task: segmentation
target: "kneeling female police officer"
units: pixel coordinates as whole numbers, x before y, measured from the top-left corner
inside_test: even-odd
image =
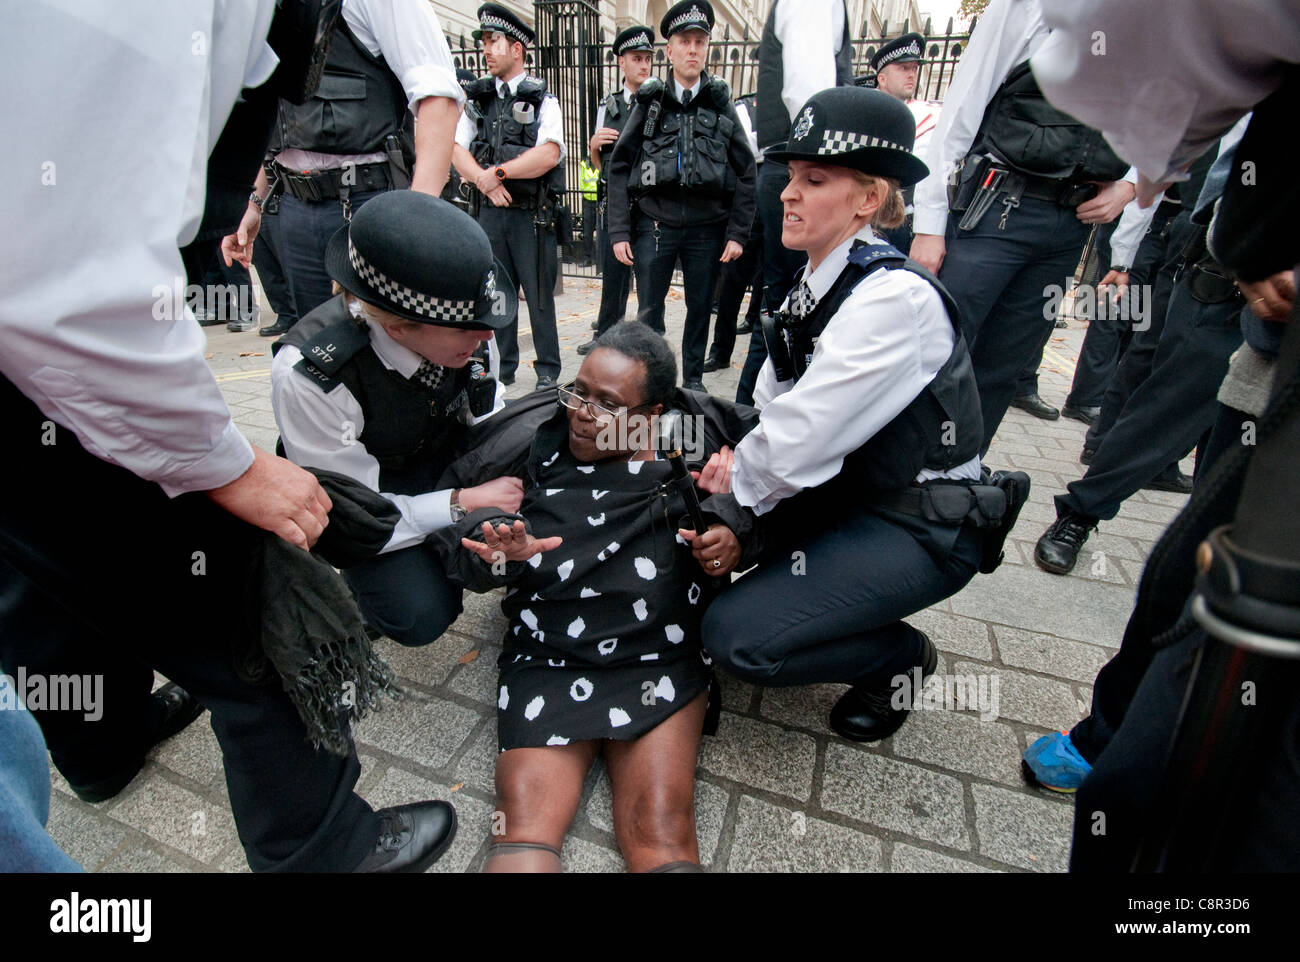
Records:
[[[766,156],[789,164],[790,181],[783,193],[783,245],[808,252],[808,264],[775,323],[765,331],[773,355],[763,366],[755,392],[761,423],[736,448],[714,456],[701,474],[700,486],[715,493],[730,492],[761,517],[767,538],[764,560],[712,603],[702,626],[702,642],[720,667],[752,683],[780,686],[835,682],[852,684],[831,712],[830,726],[844,737],[867,742],[889,737],[905,720],[911,697],[895,698],[903,679],[934,671],[937,653],[925,633],[899,620],[956,593],[972,578],[980,562],[980,533],[964,519],[976,500],[982,427],[975,381],[954,306],[937,280],[882,241],[873,228],[895,227],[904,217],[899,188],[922,180],[928,168],[912,154],[915,124],[905,105],[879,91],[843,86],[819,92],[796,114],[787,146]],[[736,563],[731,530],[716,526],[693,540],[696,557],[718,574]]]

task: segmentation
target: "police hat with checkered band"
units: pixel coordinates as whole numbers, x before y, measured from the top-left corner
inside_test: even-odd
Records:
[[[916,33],[907,33],[881,46],[869,61],[873,71],[878,72],[882,68],[893,63],[914,61],[923,62],[924,37]]]
[[[813,95],[795,115],[789,141],[765,152],[765,158],[779,162],[801,160],[846,167],[869,174],[897,179],[904,188],[926,178],[930,170],[912,153],[915,137],[915,120],[910,110],[900,101],[881,91],[855,86],[842,86],[824,90]]]
[[[715,20],[714,10],[708,0],[683,0],[668,9],[661,22],[660,33],[666,39],[675,33],[693,29],[711,33]]]
[[[653,28],[645,25],[634,25],[619,32],[612,43],[612,50],[617,57],[633,51],[650,51],[654,50],[655,36]]]
[[[477,15],[479,22],[479,29],[472,31],[472,36],[475,41],[479,41],[484,33],[488,32],[505,34],[511,41],[518,41],[526,47],[534,46],[536,33],[516,15],[502,5],[494,3],[486,3],[478,8]]]
[[[463,329],[503,330],[516,315],[517,297],[507,271],[494,259],[489,239],[475,220],[457,207],[438,198],[413,190],[392,190],[368,200],[328,242],[325,260],[326,272],[347,291],[367,303],[413,322]]]

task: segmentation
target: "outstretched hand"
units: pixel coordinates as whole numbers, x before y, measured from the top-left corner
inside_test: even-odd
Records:
[[[501,523],[494,529],[488,521],[482,524],[483,542],[462,538],[462,546],[473,552],[484,561],[490,564],[506,561],[513,562],[524,561],[541,552],[552,550],[562,544],[562,538],[558,536],[538,539],[527,533],[523,521],[517,519],[511,527]]]
[[[731,491],[731,474],[734,461],[732,450],[728,446],[724,446],[712,456],[701,471],[691,471],[692,475],[700,489],[710,494],[725,494]]]

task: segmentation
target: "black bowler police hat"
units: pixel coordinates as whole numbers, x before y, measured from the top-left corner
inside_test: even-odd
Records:
[[[413,190],[393,190],[374,197],[355,212],[350,222],[335,233],[327,245],[325,263],[328,274],[347,291],[362,300],[402,318],[421,323],[463,329],[504,329],[515,315],[518,300],[506,270],[494,259],[489,239],[477,222],[457,207],[438,198]]]
[[[618,33],[613,42],[612,49],[617,57],[632,51],[650,51],[654,49],[655,35],[652,27],[640,25],[634,25]]]
[[[479,7],[477,12],[480,28],[472,31],[472,38],[478,42],[484,32],[502,33],[511,39],[519,41],[526,47],[533,46],[535,42],[535,32],[517,16],[502,5],[494,3],[486,3]]]
[[[675,33],[692,29],[702,30],[710,34],[715,22],[714,10],[708,0],[683,0],[669,8],[661,21],[660,32],[666,39]]]
[[[877,72],[883,67],[895,62],[922,61],[923,57],[924,38],[918,33],[907,33],[881,46],[870,60],[870,67]]]
[[[903,187],[912,185],[927,177],[929,171],[926,165],[912,153],[915,137],[915,120],[910,110],[900,101],[880,91],[856,86],[840,86],[815,93],[796,115],[788,142],[766,152],[765,158],[780,162],[803,160],[850,168],[869,174],[897,179]]]

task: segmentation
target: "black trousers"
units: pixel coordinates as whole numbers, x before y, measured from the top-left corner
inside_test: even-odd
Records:
[[[1242,343],[1241,323],[1242,305],[1238,299],[1210,306],[1195,300],[1187,283],[1180,281],[1173,291],[1163,333],[1149,377],[1132,393],[1114,425],[1103,439],[1082,479],[1068,483],[1066,493],[1055,497],[1058,515],[1068,509],[1100,520],[1114,518],[1125,499],[1156,477],[1167,464],[1197,444],[1209,432],[1217,412],[1216,395],[1227,371],[1229,357]]]
[[[762,269],[763,239],[761,224],[757,216],[740,258],[722,265],[717,302],[718,306],[714,326],[713,343],[709,352],[724,366],[729,365],[736,341],[736,332],[739,309],[746,290],[753,289],[747,315],[752,324],[756,320],[762,300]]]
[[[270,306],[277,316],[277,320],[288,326],[295,324],[299,318],[283,261],[283,237],[279,213],[264,213],[258,235],[253,247],[252,261]]]
[[[1100,407],[1111,379],[1136,330],[1154,321],[1154,303],[1152,277],[1158,271],[1168,240],[1168,229],[1173,215],[1156,212],[1139,246],[1129,272],[1130,285],[1126,309],[1120,310],[1099,303],[1094,317],[1090,321],[1081,350],[1067,403],[1079,407]]]
[[[598,255],[600,259],[602,282],[601,296],[596,333],[597,338],[626,317],[627,304],[632,284],[633,271],[631,267],[620,262],[614,255],[607,228],[607,215],[606,206],[602,204]]]
[[[1005,230],[999,226],[1002,208],[996,203],[970,232],[957,230],[957,217],[949,217],[946,256],[939,275],[959,306],[980,393],[984,432],[981,455],[985,454],[1015,393],[1022,374],[1040,355],[1057,317],[1045,292],[1056,285],[1063,292],[1076,267],[1088,234],[1088,227],[1077,219],[1074,209],[1026,196],[1007,218]]]
[[[833,527],[786,540],[785,549],[771,552],[767,559],[724,590],[706,612],[701,631],[705,647],[721,668],[747,681],[768,687],[832,682],[883,685],[918,664],[921,636],[901,619],[953,595],[970,581],[979,566],[979,541],[973,528],[956,530],[918,520],[861,509],[850,511]]]
[[[506,268],[511,283],[522,287],[528,308],[536,358],[535,371],[538,377],[558,378],[561,368],[554,296],[558,267],[558,256],[554,232],[547,232],[539,238],[534,222],[534,211],[495,207],[486,203],[480,210],[478,220],[490,240],[495,258]],[[502,375],[513,375],[519,366],[518,319],[517,314],[511,325],[497,333]]]
[[[761,224],[763,235],[763,310],[775,311],[785,299],[793,285],[798,271],[807,261],[807,253],[786,249],[781,242],[783,226],[783,205],[779,198],[789,181],[788,165],[765,160],[759,170],[756,197],[756,218]],[[753,392],[760,371],[767,357],[766,345],[760,331],[756,330],[750,339],[749,350],[737,388],[736,403],[753,405]]]
[[[233,518],[200,493],[168,499],[157,486],[87,453],[70,430],[54,428],[53,444],[43,444],[45,417],[6,379],[0,378],[0,413],[12,431],[18,464],[0,506],[1,597],[0,661],[13,670],[24,664],[30,673],[104,675],[104,717],[91,723],[77,713],[47,730],[52,754],[70,781],[91,781],[108,767],[99,754],[116,761],[141,752],[141,727],[150,715],[153,669],[188,689],[211,712],[211,724],[222,749],[230,800],[249,865],[256,871],[348,871],[375,845],[379,819],[353,789],[360,771],[355,751],[342,758],[312,749],[296,710],[277,684],[255,688],[237,676],[230,648],[250,630],[249,556],[265,533]]]
[[[351,588],[366,622],[390,638],[406,646],[422,646],[438,639],[462,612],[462,591],[450,583],[436,554],[425,543],[379,555],[343,571],[343,576]]]

